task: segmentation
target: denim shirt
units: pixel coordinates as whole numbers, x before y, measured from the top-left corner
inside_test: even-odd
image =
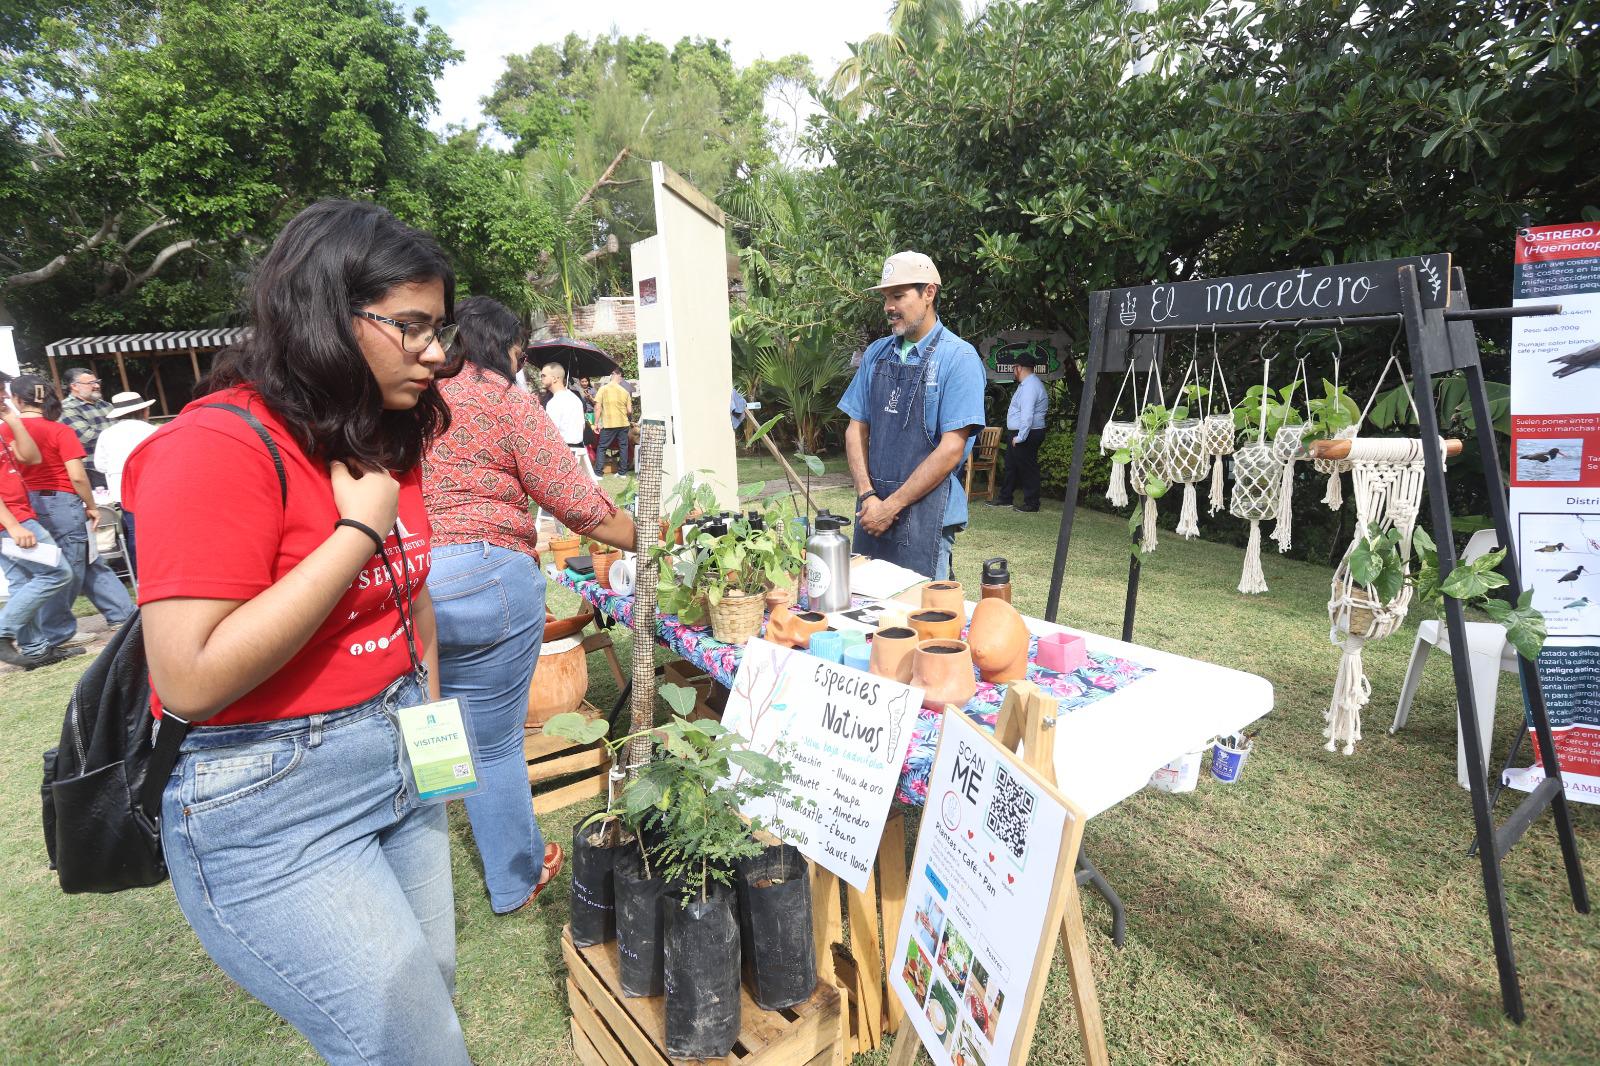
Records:
[[[984,396],[986,375],[976,348],[936,322],[922,343],[943,334],[936,347],[936,363],[926,388],[924,418],[927,437],[936,444],[943,432],[984,426]],[[868,406],[871,377],[880,359],[891,356],[907,363],[920,363],[925,355],[921,342],[900,357],[898,338],[891,337],[870,346],[837,407],[853,420],[872,425]],[[943,520],[945,526],[964,525],[968,518],[967,499],[958,468],[950,474],[951,488]],[[963,457],[969,457],[975,437],[969,435]]]

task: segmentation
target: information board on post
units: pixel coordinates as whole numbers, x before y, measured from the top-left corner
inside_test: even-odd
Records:
[[[1069,833],[1080,828],[1066,800],[984,730],[959,713],[945,713],[909,878],[905,912],[898,933],[888,982],[936,1066],[1017,1066],[1026,1060],[1074,866],[1073,856],[1067,854]]]
[[[1532,605],[1545,615],[1548,639],[1537,665],[1569,799],[1600,804],[1600,223],[1588,222],[1524,228],[1516,241],[1513,304],[1561,303],[1561,315],[1514,319],[1511,360],[1511,415],[1512,433],[1510,505],[1523,586],[1533,592]],[[1545,776],[1535,736],[1535,764],[1506,772],[1506,782],[1529,791]]]
[[[919,689],[756,638],[747,641],[722,718],[722,725],[748,739],[750,748],[791,765],[783,796],[749,801],[743,812],[777,826],[776,831],[812,860],[861,891],[867,886],[923,695]]]

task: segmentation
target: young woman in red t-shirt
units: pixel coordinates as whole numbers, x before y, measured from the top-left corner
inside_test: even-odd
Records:
[[[437,244],[373,204],[326,200],[304,210],[285,227],[259,267],[252,294],[253,335],[219,357],[210,392],[137,448],[125,468],[124,494],[139,517],[141,603],[151,681],[163,713],[192,723],[162,800],[162,841],[178,904],[210,955],[233,979],[300,1030],[330,1063],[468,1063],[452,996],[455,958],[454,911],[444,804],[420,805],[407,797],[396,711],[437,694],[434,615],[426,589],[431,537],[417,466],[428,440],[448,426],[449,414],[434,386],[452,339],[453,273]],[[276,445],[273,454],[243,417],[205,405],[231,403],[252,413]],[[276,462],[288,486],[282,502]]]
[[[80,654],[88,639],[78,637],[73,605],[80,594],[86,594],[113,630],[120,628],[133,613],[133,603],[122,582],[102,559],[90,560],[88,523],[100,519],[85,464],[86,452],[73,428],[59,421],[62,406],[53,386],[38,375],[19,376],[10,387],[41,453],[41,461],[21,468],[32,508],[53,537],[74,574],[70,584],[49,599],[35,620],[38,633],[24,633],[19,639],[48,645],[56,655]],[[9,434],[0,426],[0,435],[9,440]]]

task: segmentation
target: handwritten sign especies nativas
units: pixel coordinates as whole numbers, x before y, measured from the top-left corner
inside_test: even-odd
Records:
[[[753,800],[744,811],[771,823],[807,857],[864,891],[878,848],[922,696],[921,690],[754,638],[747,643],[723,717],[724,726],[750,739],[750,748],[791,764],[784,797]]]
[[[1111,290],[1110,309],[1114,327],[1133,328],[1398,313],[1401,309],[1399,267],[1415,267],[1422,307],[1429,310],[1448,306],[1451,255],[1434,254],[1393,260],[1296,269],[1269,273]]]

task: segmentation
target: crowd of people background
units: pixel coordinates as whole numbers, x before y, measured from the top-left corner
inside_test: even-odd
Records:
[[[159,429],[147,421],[150,402],[130,392],[105,401],[92,371],[69,370],[63,399],[38,375],[13,379],[0,420],[0,555],[11,594],[0,614],[0,660],[30,669],[84,652],[71,609],[81,590],[115,628],[134,613],[126,588],[89,547],[103,506],[118,510],[139,597],[154,716],[188,726],[161,802],[161,841],[178,906],[212,959],[231,978],[298,1029],[328,1062],[469,1062],[455,1005],[455,908],[444,803],[422,803],[407,781],[399,711],[455,698],[474,737],[479,789],[464,800],[493,912],[510,915],[532,904],[563,868],[562,846],[542,840],[525,774],[522,725],[547,618],[537,516],[626,551],[636,547],[635,521],[600,488],[595,468],[616,447],[619,471],[629,470],[634,395],[619,370],[597,388],[552,361],[538,367],[538,394],[520,365],[529,335],[517,314],[487,295],[457,300],[450,258],[433,239],[371,203],[329,199],[306,208],[285,227],[257,267],[248,298],[252,332],[220,355],[194,401]],[[885,265],[883,297],[894,336],[871,349],[840,405],[852,419],[847,446],[864,534],[943,575],[966,502],[956,474],[982,421],[982,372],[970,345],[944,330],[934,309],[938,274],[926,257],[904,252]],[[1042,433],[1044,406],[1030,393],[1007,418],[1019,442]],[[948,378],[953,386],[924,410],[922,382]],[[918,278],[891,281],[892,264],[910,254]],[[1035,507],[1036,480],[1007,477]],[[921,508],[916,553],[903,534]],[[746,406],[736,392],[730,414],[737,427]]]

